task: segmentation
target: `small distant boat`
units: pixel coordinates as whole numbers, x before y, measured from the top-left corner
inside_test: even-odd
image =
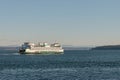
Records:
[[[34,43],[26,42],[23,44],[22,45],[19,50],[19,53],[22,54],[63,54],[64,52],[64,50],[59,43],[55,43],[50,45],[47,44],[49,43],[40,43],[36,44]]]

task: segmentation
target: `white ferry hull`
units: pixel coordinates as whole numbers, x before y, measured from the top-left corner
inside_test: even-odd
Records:
[[[24,50],[19,50],[19,53],[24,54],[63,54],[64,52],[64,50],[60,49],[62,50],[33,50],[28,49]]]

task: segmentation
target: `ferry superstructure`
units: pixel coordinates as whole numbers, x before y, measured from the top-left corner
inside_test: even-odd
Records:
[[[63,54],[64,53],[64,49],[62,47],[59,43],[56,43],[48,45],[48,43],[39,43],[35,44],[35,43],[26,42],[20,47],[19,52],[19,53],[24,54],[28,54],[32,53],[32,54],[36,53],[37,54],[43,54],[52,53],[55,54],[53,53],[58,54]]]

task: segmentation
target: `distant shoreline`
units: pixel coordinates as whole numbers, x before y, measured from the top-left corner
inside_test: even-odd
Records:
[[[20,48],[18,46],[14,47],[10,46],[0,46],[0,50],[18,50]]]
[[[66,50],[120,50],[120,45],[105,45],[107,46],[103,46],[89,47],[77,47],[73,46],[65,47],[63,45],[63,49]],[[19,48],[19,46],[0,46],[0,50],[18,50]]]
[[[93,50],[120,50],[120,45],[108,45],[106,46],[98,46],[94,48],[90,49]]]
[[[90,50],[92,48],[88,47],[75,47],[71,46],[69,47],[63,47],[64,50]],[[15,47],[11,46],[0,46],[0,50],[18,50],[19,48],[19,46],[13,46]]]

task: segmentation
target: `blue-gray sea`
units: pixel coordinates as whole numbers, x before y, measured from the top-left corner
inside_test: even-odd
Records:
[[[2,51],[1,49],[0,54],[0,80],[120,80],[120,51],[118,50],[66,50],[63,55],[21,55],[18,53],[14,51]]]

